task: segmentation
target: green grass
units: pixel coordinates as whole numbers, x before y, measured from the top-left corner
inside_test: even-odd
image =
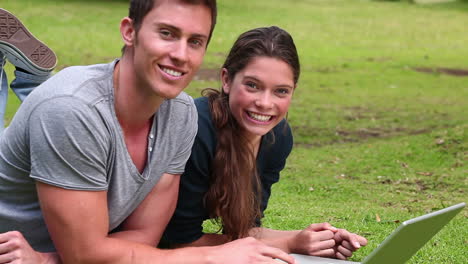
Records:
[[[358,260],[367,254],[402,221],[459,202],[467,202],[468,148],[468,76],[461,77],[438,73],[416,72],[415,68],[452,68],[468,70],[468,56],[466,26],[468,22],[468,3],[457,2],[417,5],[404,2],[387,2],[360,0],[221,0],[219,4],[219,21],[203,66],[204,70],[216,72],[236,37],[245,30],[258,26],[277,25],[287,30],[293,35],[301,57],[302,73],[289,115],[289,120],[294,130],[295,147],[280,182],[274,186],[272,198],[264,220],[265,226],[283,229],[297,229],[305,227],[310,223],[326,221],[366,236],[370,241],[369,245],[355,254],[354,260]],[[1,6],[18,15],[31,31],[56,51],[59,58],[58,70],[68,65],[99,63],[109,61],[119,56],[121,43],[117,25],[127,10],[127,1],[6,0]],[[466,209],[411,259],[410,263],[468,263],[468,214]],[[186,91],[196,98],[202,88],[219,86],[215,80],[200,80],[192,83]],[[20,103],[11,96],[7,119],[11,118]]]

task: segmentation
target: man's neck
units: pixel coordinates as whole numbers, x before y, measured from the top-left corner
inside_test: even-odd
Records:
[[[142,90],[139,83],[132,63],[125,58],[121,58],[123,59],[117,63],[114,70],[114,89],[115,111],[120,124],[125,131],[139,130],[143,127],[147,127],[149,122],[151,123],[152,118],[157,111],[164,100],[165,99],[155,95],[149,96],[141,93]]]

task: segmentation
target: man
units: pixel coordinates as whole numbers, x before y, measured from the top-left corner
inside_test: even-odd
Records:
[[[243,239],[217,247],[189,248],[173,250],[161,250],[155,248],[176,204],[179,180],[196,134],[197,117],[192,98],[181,92],[191,80],[201,64],[216,21],[216,0],[131,0],[130,15],[121,21],[120,30],[125,46],[122,58],[111,63],[65,69],[37,88],[21,106],[0,142],[0,232],[19,230],[36,251],[47,252],[57,251],[58,256],[52,253],[39,254],[28,248],[20,248],[30,262],[67,263],[274,263],[275,256],[293,264],[294,259],[278,249],[268,247],[252,238]],[[23,238],[17,231],[0,235],[0,263],[13,261],[18,257],[11,254]]]

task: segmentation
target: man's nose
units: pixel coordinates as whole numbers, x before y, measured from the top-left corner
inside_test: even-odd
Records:
[[[187,42],[180,40],[182,41],[175,42],[173,48],[170,54],[170,57],[174,60],[180,63],[182,63],[187,62],[188,58],[188,47]]]

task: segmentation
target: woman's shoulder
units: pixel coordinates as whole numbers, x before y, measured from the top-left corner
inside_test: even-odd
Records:
[[[272,132],[273,132],[271,136],[274,137],[271,139],[275,142],[274,145],[277,145],[292,146],[293,142],[293,136],[291,128],[289,124],[286,119],[283,119],[279,124],[274,127]]]
[[[207,134],[211,136],[215,136],[215,131],[213,123],[211,116],[211,113],[208,98],[206,97],[199,97],[201,98],[196,98],[194,101],[197,109],[198,115],[198,126],[199,134],[203,134],[203,135]]]
[[[194,99],[195,105],[197,109],[198,115],[198,130],[195,143],[198,145],[202,145],[206,148],[213,152],[216,144],[216,133],[211,116],[210,108],[209,105],[208,98],[204,97]]]
[[[265,159],[270,161],[276,163],[287,158],[292,150],[293,144],[293,137],[291,129],[287,121],[284,118],[279,124],[275,126],[271,132],[267,134],[263,140],[262,145],[262,151]]]
[[[209,102],[207,97],[204,96],[194,99],[195,104],[197,109],[197,111],[202,112],[202,113],[209,112]]]

